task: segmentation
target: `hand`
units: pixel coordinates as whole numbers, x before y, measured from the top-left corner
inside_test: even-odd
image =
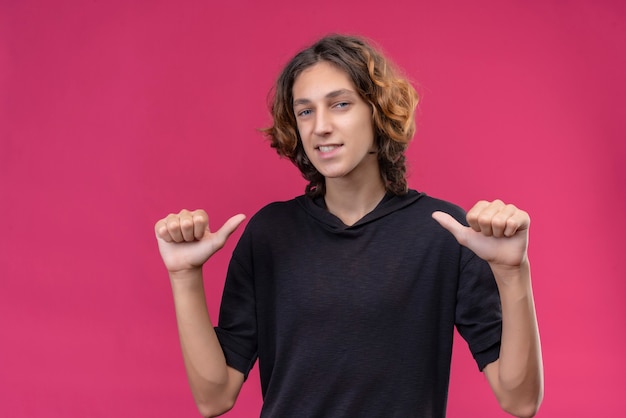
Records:
[[[479,201],[467,214],[467,221],[470,227],[465,227],[448,214],[441,212],[434,212],[432,216],[443,227],[453,234],[459,243],[467,247],[481,258],[490,263],[491,267],[518,267],[527,260],[528,233],[529,231],[530,219],[528,214],[512,205],[506,204],[499,200],[491,202]]]
[[[211,232],[208,225],[208,216],[204,210],[187,211],[183,210],[177,214],[171,214],[155,223],[155,232],[160,253],[166,267],[170,273],[196,269],[200,269],[205,262],[216,252],[223,247],[227,239],[242,222],[245,218],[243,214],[236,215],[227,220],[221,228],[215,232]]]

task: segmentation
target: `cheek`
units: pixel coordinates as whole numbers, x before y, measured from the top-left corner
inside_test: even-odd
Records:
[[[366,124],[362,124],[360,129],[358,132],[359,135],[368,145],[373,146],[375,145],[375,140],[374,129],[372,125],[370,124],[364,123]]]
[[[301,123],[297,123],[296,126],[296,128],[297,132],[301,139],[302,140],[306,141],[307,137],[307,131],[306,124]]]
[[[368,143],[370,140],[373,145],[374,141],[375,124],[371,109],[370,107],[365,107],[362,111],[360,115],[356,118],[355,122],[355,126],[358,126],[358,132],[360,136],[364,138],[368,138]]]

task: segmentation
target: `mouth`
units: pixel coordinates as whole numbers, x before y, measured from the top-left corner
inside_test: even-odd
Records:
[[[333,151],[341,147],[343,145],[339,144],[334,144],[330,145],[322,145],[315,147],[315,149],[323,153],[328,153]]]

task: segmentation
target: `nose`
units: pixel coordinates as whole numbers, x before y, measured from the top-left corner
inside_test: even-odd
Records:
[[[326,136],[332,132],[332,124],[331,117],[325,109],[316,110],[315,119],[314,133],[319,136]]]

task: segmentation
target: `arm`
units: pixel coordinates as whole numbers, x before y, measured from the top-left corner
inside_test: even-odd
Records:
[[[452,233],[460,244],[464,245],[488,262],[494,274],[501,298],[503,323],[501,346],[499,359],[485,367],[484,372],[502,408],[510,414],[521,417],[531,417],[535,415],[543,397],[543,369],[540,343],[533,298],[530,273],[530,267],[527,255],[528,235],[530,220],[528,214],[512,205],[505,205],[502,201],[487,202],[483,201],[476,204],[467,214],[469,227],[465,227],[445,213],[436,212],[432,215],[441,225]]]
[[[184,210],[177,214],[172,214],[158,221],[154,227],[160,252],[169,274],[173,293],[181,347],[185,366],[192,393],[199,410],[203,416],[217,416],[232,408],[243,383],[243,374],[227,365],[207,309],[203,282],[202,267],[209,257],[222,248],[226,240],[245,218],[242,214],[228,220],[221,229],[213,233],[208,229],[208,217],[204,211],[191,212]]]

